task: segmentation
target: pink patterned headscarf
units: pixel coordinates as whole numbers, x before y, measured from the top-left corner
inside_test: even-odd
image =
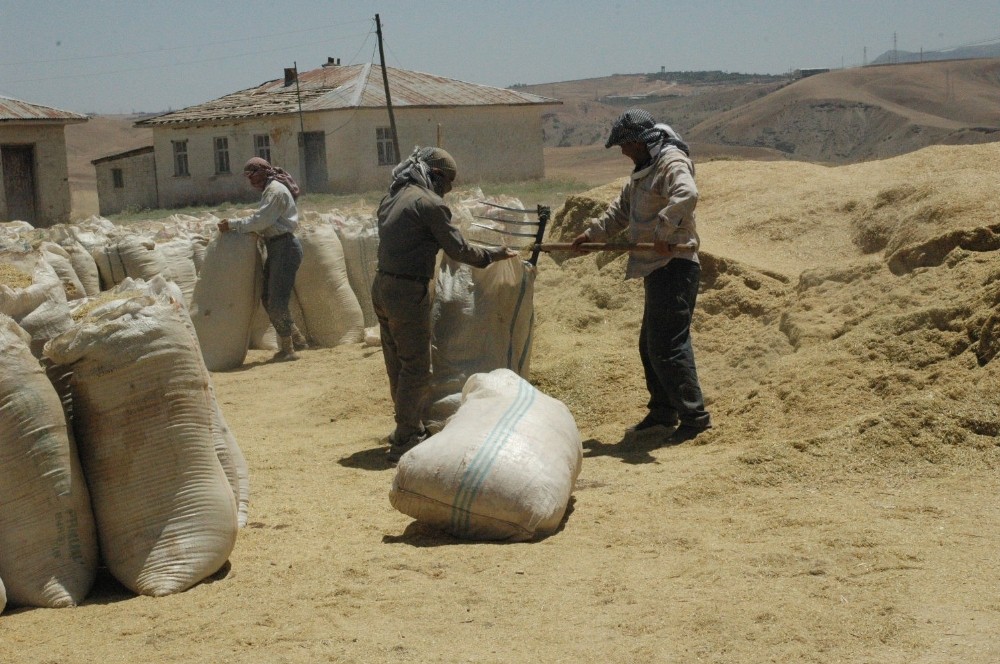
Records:
[[[243,171],[244,175],[248,175],[253,172],[260,171],[264,171],[269,180],[276,180],[288,188],[294,199],[298,198],[301,192],[300,188],[289,173],[282,168],[273,166],[266,160],[260,157],[253,157],[246,162]]]

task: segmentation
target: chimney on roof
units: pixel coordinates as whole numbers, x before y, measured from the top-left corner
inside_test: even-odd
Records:
[[[339,66],[341,62],[340,58],[328,57],[326,63],[321,66],[328,67]]]
[[[284,85],[288,86],[296,82],[297,76],[295,68],[284,68]]]

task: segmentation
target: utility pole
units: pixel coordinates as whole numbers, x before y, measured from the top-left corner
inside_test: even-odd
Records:
[[[375,18],[379,51],[386,102],[390,123],[390,127],[393,143],[393,149],[395,153],[395,161],[397,164],[400,160],[399,144],[396,126],[391,99],[383,46],[383,39],[379,14],[375,14]]]

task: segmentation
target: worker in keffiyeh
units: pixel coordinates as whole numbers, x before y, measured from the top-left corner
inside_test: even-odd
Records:
[[[302,246],[294,234],[298,224],[298,213],[295,200],[299,193],[299,188],[289,174],[260,157],[254,157],[247,161],[243,171],[251,186],[263,194],[258,209],[250,216],[238,219],[224,219],[217,224],[220,232],[258,233],[266,244],[262,300],[265,309],[278,337],[279,348],[273,360],[282,361],[299,359],[296,351],[307,347],[307,340],[292,320],[289,306],[297,272],[302,262]]]
[[[429,283],[434,274],[437,253],[442,248],[451,259],[479,268],[485,268],[495,261],[511,258],[518,253],[503,247],[482,248],[470,245],[452,221],[451,210],[442,198],[450,190],[457,175],[457,163],[447,151],[434,147],[417,147],[410,156],[394,168],[388,194],[382,200],[377,211],[379,242],[377,271],[372,288],[373,305],[379,322],[384,357],[395,413],[396,428],[390,436],[389,461],[394,463],[405,452],[428,437],[422,419],[431,373],[431,303],[429,295]]]
[[[634,170],[619,196],[598,219],[589,220],[587,230],[574,238],[574,245],[604,240],[626,229],[631,243],[652,243],[655,250],[632,250],[626,268],[626,278],[643,278],[645,302],[639,338],[639,350],[649,394],[648,413],[631,431],[639,432],[663,426],[671,430],[664,442],[679,443],[691,439],[712,426],[710,415],[706,409],[697,373],[690,330],[700,280],[699,239],[695,223],[695,208],[699,197],[689,147],[669,125],[656,122],[651,114],[642,109],[629,109],[615,120],[605,147],[617,146],[634,163]]]

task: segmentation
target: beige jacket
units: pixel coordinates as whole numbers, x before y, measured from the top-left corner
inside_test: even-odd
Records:
[[[626,271],[626,278],[644,277],[676,257],[699,262],[697,251],[701,242],[696,230],[695,214],[698,192],[694,179],[694,165],[682,151],[673,146],[668,146],[654,159],[653,163],[631,175],[620,195],[599,218],[590,220],[586,233],[589,239],[595,242],[604,242],[627,227],[629,241],[635,243],[647,243],[665,239],[674,249],[668,256],[651,251],[631,251]]]

